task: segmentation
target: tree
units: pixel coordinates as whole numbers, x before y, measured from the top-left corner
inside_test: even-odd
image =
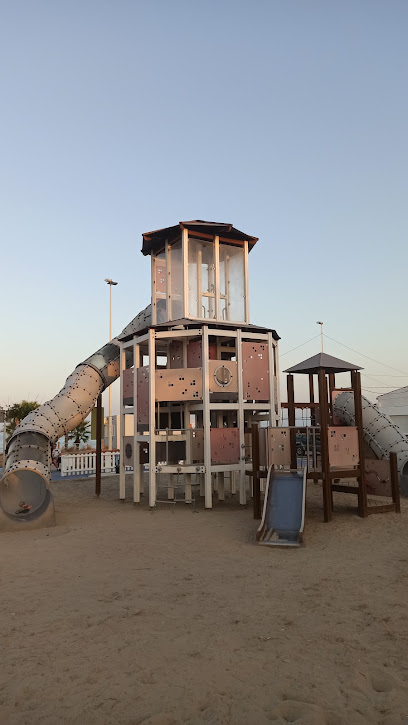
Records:
[[[8,408],[5,415],[6,421],[6,427],[7,439],[11,436],[18,425],[29,413],[39,407],[39,403],[35,401],[28,401],[24,400],[19,403],[16,403]]]
[[[90,423],[83,421],[74,429],[68,433],[68,440],[73,441],[77,450],[79,451],[80,443],[86,443],[90,437]]]

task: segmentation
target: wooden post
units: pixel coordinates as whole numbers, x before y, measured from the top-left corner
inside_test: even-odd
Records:
[[[295,424],[295,413],[294,390],[294,382],[293,375],[289,374],[287,377],[287,386],[288,408],[288,422],[289,426],[293,427],[290,431],[290,441],[291,463],[290,462],[291,469],[297,469],[296,439],[296,432],[294,428]]]
[[[320,426],[321,450],[322,480],[323,484],[323,493],[324,521],[329,522],[332,518],[332,508],[331,485],[329,474],[330,470],[328,451],[328,410],[327,383],[325,370],[318,370],[319,394]]]
[[[329,381],[329,406],[331,423],[332,425],[333,417],[333,412],[332,393],[335,388],[335,374],[333,373],[329,373],[328,377]]]
[[[361,379],[359,371],[351,371],[351,380],[354,393],[355,423],[358,432],[359,454],[359,467],[358,484],[359,488],[358,499],[358,508],[360,517],[365,517],[368,515],[367,508],[367,497],[365,473],[364,460],[364,447],[363,428],[362,411],[361,388]]]
[[[309,374],[309,400],[310,404],[315,402],[314,395],[314,378],[313,374]],[[311,425],[312,427],[316,426],[316,413],[315,408],[312,407],[310,410],[311,414]]]
[[[259,430],[258,425],[252,424],[251,428],[252,446],[252,466],[253,488],[253,513],[254,519],[261,519],[262,515],[261,510],[260,481],[259,472],[260,467],[259,452]]]
[[[101,465],[102,443],[102,394],[100,394],[97,399],[96,418],[96,466],[95,489],[95,494],[99,497],[101,490]]]
[[[401,513],[400,500],[400,491],[399,482],[398,463],[397,456],[396,452],[390,452],[390,464],[391,480],[392,498],[395,505],[395,509],[396,513]]]

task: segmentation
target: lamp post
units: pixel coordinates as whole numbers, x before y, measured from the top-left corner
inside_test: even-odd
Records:
[[[118,283],[107,277],[104,281],[109,285],[109,342],[112,338],[112,285],[117,285]],[[111,408],[112,400],[112,395],[111,386],[109,386],[108,394],[109,396],[108,424],[108,449],[111,450],[112,448],[112,412]]]
[[[318,321],[315,323],[321,326],[321,352],[323,352],[323,321]]]

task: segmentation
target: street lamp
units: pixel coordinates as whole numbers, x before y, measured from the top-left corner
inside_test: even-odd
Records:
[[[321,326],[321,350],[323,353],[323,321],[318,321],[315,323]]]
[[[109,285],[109,342],[112,338],[112,286],[115,285],[115,287],[118,283],[107,277],[104,281]],[[112,395],[111,386],[109,386],[108,394],[109,394],[108,426],[108,449],[111,450],[112,448]]]

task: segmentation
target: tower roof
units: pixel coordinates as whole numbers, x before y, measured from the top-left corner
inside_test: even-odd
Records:
[[[163,247],[166,240],[170,244],[178,238],[182,229],[188,229],[195,236],[211,239],[216,235],[220,236],[220,241],[232,244],[241,245],[248,240],[250,250],[258,240],[258,238],[247,234],[233,227],[233,224],[198,220],[193,220],[189,221],[181,221],[176,225],[142,234],[143,239],[142,252],[145,256],[158,251]]]
[[[356,365],[329,355],[323,352],[320,352],[312,357],[284,371],[284,372],[289,373],[317,374],[319,370],[325,370],[330,373],[337,373],[357,370],[361,370],[362,368]]]

